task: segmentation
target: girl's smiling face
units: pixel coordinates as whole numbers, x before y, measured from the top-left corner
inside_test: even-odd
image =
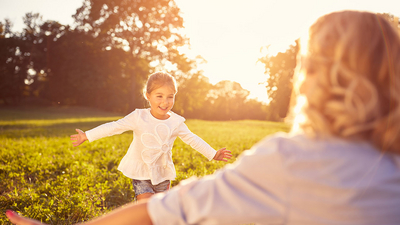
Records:
[[[149,101],[151,107],[150,110],[151,114],[156,118],[162,120],[168,119],[169,118],[169,114],[167,114],[172,108],[174,104],[175,97],[175,93],[174,89],[167,85],[164,85],[154,90],[150,93],[146,93],[147,100]]]

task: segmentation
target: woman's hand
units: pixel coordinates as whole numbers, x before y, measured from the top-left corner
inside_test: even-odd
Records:
[[[213,159],[216,160],[220,161],[224,161],[227,162],[232,156],[231,151],[227,150],[225,149],[227,148],[223,148],[219,150],[218,150],[215,155]]]
[[[6,213],[6,215],[10,221],[14,224],[19,225],[44,225],[44,224],[36,220],[30,219],[20,216],[15,212],[10,210],[7,210]]]
[[[132,202],[113,210],[105,215],[95,218],[90,221],[83,223],[89,225],[111,225],[109,224],[118,225],[152,225],[152,220],[151,222],[150,216],[147,210],[147,199],[136,202]],[[14,224],[19,225],[46,225],[38,221],[20,216],[15,212],[7,209],[6,215],[10,221]],[[78,224],[83,224],[82,222]]]
[[[76,141],[72,143],[74,147],[81,145],[81,144],[87,140],[88,140],[86,134],[82,130],[78,129],[75,130],[79,133],[77,134],[75,134],[70,136],[71,140],[72,141]]]

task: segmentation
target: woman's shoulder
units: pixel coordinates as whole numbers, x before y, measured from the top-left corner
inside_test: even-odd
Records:
[[[356,156],[362,152],[364,156],[370,154],[374,155],[379,152],[371,144],[364,142],[353,142],[338,138],[325,138],[311,137],[304,134],[295,134],[280,132],[267,137],[262,140],[253,147],[257,151],[265,152],[268,151],[276,151],[280,154],[288,156],[301,156],[312,155],[326,157],[324,156],[330,157],[334,156],[343,157],[343,155],[351,156],[352,155]]]
[[[378,160],[381,168],[395,168],[396,164],[395,157],[388,154],[382,155],[382,153],[370,143],[363,141],[350,141],[342,138],[330,137],[331,138],[312,137],[302,134],[277,133],[262,140],[252,148],[248,154],[255,158],[269,158],[271,157],[280,162],[289,170],[299,170],[310,171],[314,168],[339,168],[334,173],[343,173],[340,168],[353,167],[355,176],[365,170],[365,165],[374,165]]]

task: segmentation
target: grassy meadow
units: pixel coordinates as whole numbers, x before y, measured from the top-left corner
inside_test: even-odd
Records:
[[[91,143],[85,143],[78,147],[73,147],[69,136],[75,133],[75,128],[87,130],[103,123],[121,118],[121,115],[84,108],[53,108],[0,108],[0,224],[10,224],[4,214],[5,210],[10,209],[15,210],[25,216],[32,217],[51,224],[70,224],[74,222],[81,222],[103,214],[117,207],[132,201],[134,195],[130,179],[117,170],[119,162],[125,154],[132,139],[132,132],[126,132],[120,135],[104,138]],[[267,135],[281,131],[288,132],[289,126],[283,123],[260,121],[217,121],[187,120],[186,123],[191,131],[201,137],[216,149],[227,147],[234,155],[228,163],[233,163],[239,154],[253,145]],[[209,161],[204,157],[178,138],[175,142],[173,150],[173,157],[178,176],[172,183],[173,187],[182,180],[192,176],[203,176],[211,173],[227,164],[223,162]]]

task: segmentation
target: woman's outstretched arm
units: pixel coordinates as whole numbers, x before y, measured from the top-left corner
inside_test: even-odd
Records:
[[[120,225],[152,225],[152,223],[148,213],[147,206],[147,201],[143,200],[136,203],[131,203],[123,206],[103,216],[96,218],[85,223],[80,224],[93,225],[107,225],[111,224]],[[13,224],[20,225],[40,225],[44,224],[38,221],[23,217],[12,211],[7,211],[6,215]]]

